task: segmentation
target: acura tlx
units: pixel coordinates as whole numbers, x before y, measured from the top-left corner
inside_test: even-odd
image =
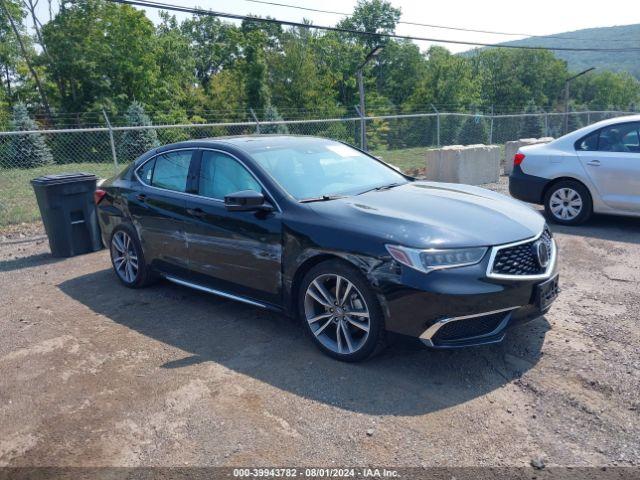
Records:
[[[281,136],[247,136],[186,141],[146,152],[120,174],[102,184],[95,193],[103,240],[109,246],[115,275],[127,287],[140,288],[160,278],[258,307],[280,311],[301,320],[317,347],[338,360],[357,361],[369,357],[393,335],[415,338],[431,348],[452,348],[501,342],[510,328],[543,315],[557,296],[556,244],[542,216],[524,204],[495,192],[472,186],[421,181],[408,177],[371,155],[339,142],[313,137]]]

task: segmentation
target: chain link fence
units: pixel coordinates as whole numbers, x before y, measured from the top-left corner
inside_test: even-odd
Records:
[[[153,147],[191,139],[253,134],[285,134],[312,135],[343,141],[365,149],[406,171],[413,172],[423,167],[425,149],[449,145],[500,144],[521,138],[552,136],[559,137],[565,128],[565,115],[561,113],[549,113],[506,115],[434,113],[306,120],[288,120],[268,122],[248,122],[142,126],[130,127],[118,126],[110,127],[0,132],[0,228],[10,224],[38,221],[40,216],[29,180],[42,175],[75,171],[93,173],[102,179],[112,176],[143,153]],[[569,132],[603,119],[628,114],[617,111],[571,112],[566,120]]]

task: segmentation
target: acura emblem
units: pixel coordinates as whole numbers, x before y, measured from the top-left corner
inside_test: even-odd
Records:
[[[542,268],[546,268],[550,261],[550,249],[547,243],[541,240],[538,241],[533,245],[536,258],[539,264]]]

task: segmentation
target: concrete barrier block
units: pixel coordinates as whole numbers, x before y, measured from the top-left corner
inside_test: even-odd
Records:
[[[505,143],[505,147],[504,170],[505,175],[509,175],[513,169],[513,158],[517,152],[519,148],[523,146],[547,143],[551,142],[553,139],[553,137],[543,137],[541,138],[535,138],[521,139],[513,141],[509,141]]]
[[[454,183],[461,183],[475,185],[497,182],[499,178],[500,168],[500,148],[496,146],[476,145],[464,146],[456,145],[426,151],[426,178],[430,180]]]

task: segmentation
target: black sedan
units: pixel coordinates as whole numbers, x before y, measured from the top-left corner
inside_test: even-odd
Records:
[[[342,143],[319,138],[286,136],[252,136],[189,141],[165,146],[146,153],[95,192],[104,243],[110,247],[112,263],[119,280],[128,287],[139,288],[159,278],[300,318],[320,349],[339,360],[354,361],[368,358],[392,335],[416,337],[429,347],[448,348],[500,342],[508,328],[543,315],[557,296],[556,245],[541,215],[522,203],[478,187],[419,181],[404,175],[374,157]]]

